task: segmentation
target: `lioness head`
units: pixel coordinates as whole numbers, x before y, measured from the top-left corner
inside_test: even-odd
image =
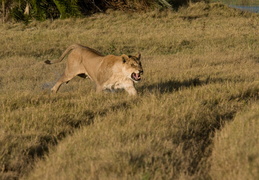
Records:
[[[143,71],[140,59],[141,58],[141,54],[136,55],[138,56],[134,56],[130,55],[129,56],[125,55],[122,55],[123,71],[124,75],[131,79],[135,82],[137,82],[141,80],[141,76],[143,73]]]

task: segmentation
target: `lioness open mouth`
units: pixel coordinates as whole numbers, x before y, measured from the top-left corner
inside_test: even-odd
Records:
[[[140,81],[141,80],[140,73],[133,73],[132,72],[131,77],[134,81]]]

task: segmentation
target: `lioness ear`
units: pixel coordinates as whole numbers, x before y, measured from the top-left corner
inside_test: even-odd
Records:
[[[123,63],[127,63],[126,62],[129,57],[127,55],[123,54],[122,57],[122,58]]]
[[[138,58],[139,61],[141,57],[141,53],[137,53],[139,54],[135,56]]]

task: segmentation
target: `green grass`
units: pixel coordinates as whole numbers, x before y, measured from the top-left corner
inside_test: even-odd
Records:
[[[128,13],[111,11],[106,14],[97,14],[87,18],[37,22],[33,22],[28,25],[7,23],[0,26],[0,138],[0,179],[98,179],[204,179],[222,177],[213,175],[214,169],[225,168],[219,163],[224,157],[218,159],[216,155],[222,151],[216,145],[221,132],[227,131],[232,138],[233,146],[236,150],[240,148],[233,143],[240,137],[237,132],[232,132],[223,126],[227,123],[237,123],[236,117],[242,116],[244,109],[252,112],[259,99],[259,87],[258,78],[259,60],[258,37],[259,18],[256,14],[242,13],[236,10],[229,9],[220,4],[211,4],[197,3],[181,9],[177,12],[166,12]],[[65,62],[50,66],[43,64],[44,60],[58,58],[69,44],[80,43],[96,49],[106,54],[127,54],[141,52],[144,71],[143,81],[136,85],[139,96],[135,98],[129,96],[124,92],[101,94],[96,94],[92,82],[77,77],[67,84],[62,86],[58,94],[52,95],[49,91],[64,70]],[[256,135],[252,134],[244,140],[250,142],[251,154],[255,151],[252,147]],[[258,167],[258,161],[253,161],[252,167]],[[240,160],[233,158],[232,163]]]

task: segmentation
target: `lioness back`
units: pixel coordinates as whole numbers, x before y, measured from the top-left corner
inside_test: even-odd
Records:
[[[96,50],[89,47],[78,44],[73,45],[75,46],[75,49],[81,49],[83,51],[88,53],[93,56],[99,56],[103,57],[103,54]]]

